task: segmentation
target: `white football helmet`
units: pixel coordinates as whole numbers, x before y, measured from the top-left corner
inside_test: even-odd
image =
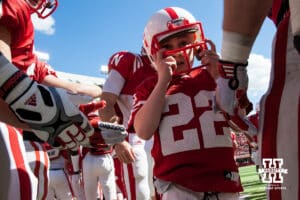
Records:
[[[32,8],[33,12],[37,13],[38,17],[43,19],[46,18],[52,14],[56,9],[58,5],[58,1],[56,0],[26,0],[26,1],[31,8]]]
[[[155,68],[157,67],[154,64],[153,57],[157,52],[160,48],[159,43],[164,39],[168,37],[177,33],[184,32],[195,32],[195,40],[194,44],[186,46],[186,47],[165,52],[165,55],[169,55],[193,49],[200,50],[204,48],[207,48],[201,22],[197,21],[191,13],[186,10],[182,8],[176,7],[167,7],[169,8],[162,9],[156,12],[150,19],[145,27],[144,32],[143,46],[148,56]]]

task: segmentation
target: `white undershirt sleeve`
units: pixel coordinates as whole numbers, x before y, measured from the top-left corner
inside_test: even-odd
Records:
[[[120,93],[125,83],[125,79],[123,77],[119,72],[115,70],[111,70],[105,83],[104,84],[103,88],[103,92],[107,92],[112,93],[118,96],[119,96]]]

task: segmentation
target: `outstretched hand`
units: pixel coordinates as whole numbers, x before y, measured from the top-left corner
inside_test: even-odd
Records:
[[[207,43],[210,48],[206,49],[202,49],[198,55],[196,56],[199,58],[200,58],[202,65],[205,65],[207,69],[207,70],[210,74],[215,80],[219,77],[218,66],[219,57],[217,53],[216,52],[216,47],[214,43],[210,40],[209,39],[205,39],[206,45]]]
[[[94,129],[94,133],[93,134],[89,139],[90,139],[90,143],[83,146],[87,146],[96,147],[100,145],[113,145],[122,142],[126,138],[128,134],[124,126],[116,123],[104,122],[102,122],[100,118],[96,115],[92,113],[100,109],[105,107],[106,103],[105,101],[100,101],[98,102],[94,102],[87,104],[80,105],[80,110],[87,115],[90,121],[90,123]]]

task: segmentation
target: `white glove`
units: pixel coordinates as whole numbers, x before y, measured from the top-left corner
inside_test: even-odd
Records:
[[[94,102],[86,104],[80,104],[79,109],[88,117],[90,121],[90,123],[94,128],[94,133],[89,139],[90,142],[89,145],[85,145],[83,146],[90,147],[96,147],[96,148],[100,145],[106,144],[107,145],[113,145],[121,142],[124,141],[128,134],[124,126],[114,123],[102,122],[99,116],[92,113],[106,106],[106,102],[102,100],[103,101]]]
[[[87,118],[73,104],[69,102],[68,98],[64,90],[48,87],[38,84],[30,79],[26,74],[19,70],[13,65],[0,53],[0,97],[8,104],[19,120],[28,124],[33,131],[41,140],[46,141],[51,145],[55,145],[58,141],[63,148],[74,148],[79,144],[88,144],[88,137],[93,134],[93,129],[89,123]]]
[[[248,84],[248,79],[247,70],[246,68],[247,64],[242,64],[229,62],[220,60],[219,63],[219,70],[221,77],[218,78],[216,82],[217,82],[216,95],[216,102],[220,109],[231,115],[235,114],[234,113],[234,109],[238,106],[238,102],[241,97],[247,92]]]
[[[90,122],[94,128],[95,129],[95,133],[94,134],[91,138],[92,141],[90,142],[93,146],[97,146],[97,144],[102,144],[113,145],[121,142],[124,141],[128,134],[124,126],[118,124],[106,122],[102,122],[98,120],[92,119]]]
[[[124,141],[128,134],[124,126],[113,123],[103,122],[99,122],[99,128],[101,129],[101,133],[104,140],[106,144],[110,144],[113,145],[121,142]]]

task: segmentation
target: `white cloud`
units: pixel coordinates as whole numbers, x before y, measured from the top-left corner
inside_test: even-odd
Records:
[[[261,55],[253,54],[251,54],[249,59],[249,63],[247,68],[248,70],[249,81],[248,92],[248,96],[250,100],[254,105],[254,108],[256,103],[258,103],[261,97],[266,91],[268,88],[270,76],[271,62],[270,58],[266,58]]]
[[[106,65],[101,65],[99,70],[101,70],[99,71],[103,74],[108,74],[108,66]]]
[[[48,35],[53,35],[55,32],[55,27],[54,29],[55,24],[55,20],[52,16],[46,17],[48,18],[42,19],[38,18],[36,14],[32,14],[31,16],[34,26],[35,30],[36,30]]]
[[[50,57],[49,53],[45,52],[38,51],[34,49],[34,53],[37,55],[38,59],[43,61],[48,62],[50,58]]]

